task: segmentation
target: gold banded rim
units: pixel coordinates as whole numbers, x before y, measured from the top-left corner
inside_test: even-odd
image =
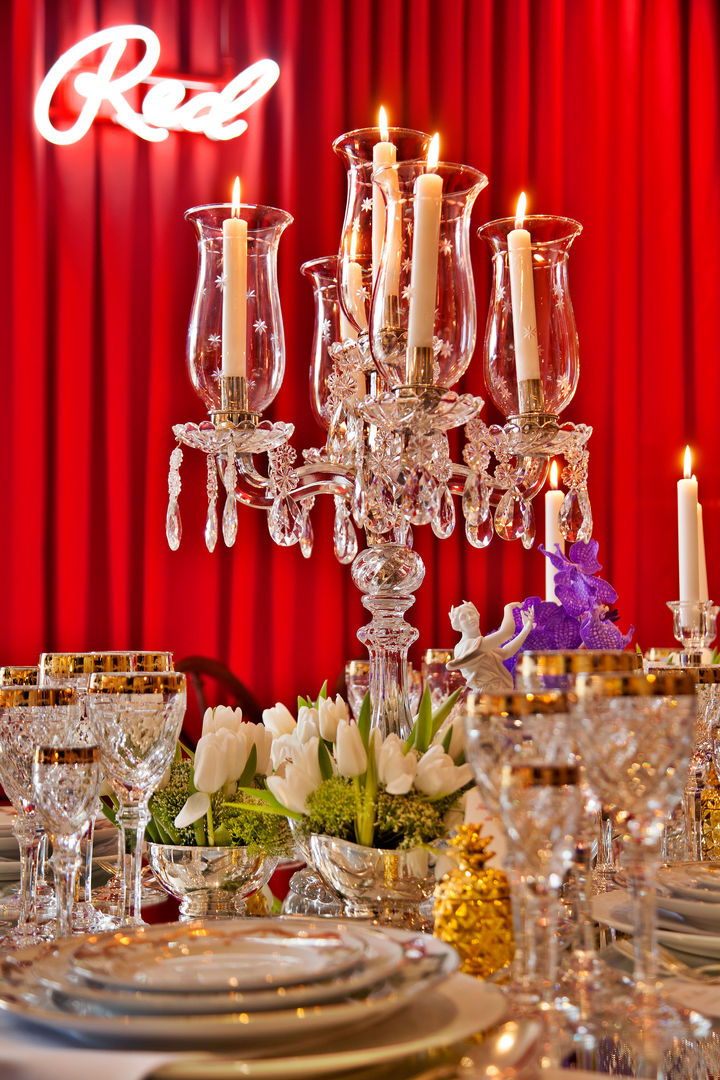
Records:
[[[502,772],[511,776],[513,785],[524,787],[557,787],[578,785],[580,777],[580,767],[576,764],[525,764],[519,763],[515,765],[503,764],[501,768]]]
[[[536,650],[520,653],[518,668],[524,678],[531,676],[557,676],[575,674],[601,672],[629,672],[641,670],[643,661],[637,653],[625,650]]]
[[[68,764],[91,764],[100,762],[100,749],[95,746],[81,746],[79,747],[37,747],[35,751],[34,760],[36,764],[43,765]]]
[[[429,664],[435,664],[440,663],[445,664],[454,657],[454,649],[432,648],[426,650],[423,656],[424,663]]]
[[[659,666],[654,665],[649,669],[652,674],[672,675],[680,673],[685,674],[692,678],[698,684],[708,685],[720,683],[720,665],[692,665],[679,667],[675,665]]]
[[[40,657],[39,670],[40,676],[43,681],[48,678],[57,679],[69,679],[89,674],[95,670],[92,659],[92,653],[43,653]]]
[[[157,694],[184,691],[186,687],[186,678],[184,673],[178,672],[132,672],[130,673],[94,673],[90,678],[89,688],[90,694]]]
[[[18,665],[7,665],[0,668],[0,686],[29,686],[38,685],[39,670],[37,665],[20,666]]]
[[[585,697],[600,697],[609,698],[651,696],[657,697],[695,695],[697,679],[683,669],[676,672],[621,674],[579,674],[575,684],[575,691],[579,699]]]
[[[538,693],[513,692],[506,694],[485,694],[473,691],[469,694],[463,709],[469,716],[482,717],[501,715],[512,715],[519,716],[543,714],[558,714],[567,713],[576,700],[573,694],[560,691],[550,691]]]
[[[68,706],[77,705],[78,697],[74,688],[70,687],[36,686],[8,686],[0,687],[0,708],[26,707],[39,706]]]
[[[138,672],[165,672],[173,670],[173,653],[166,651],[99,651],[92,654],[94,663],[93,672],[117,673]]]
[[[357,660],[353,660],[348,662],[347,662],[345,667],[346,675],[355,676],[369,674],[370,666],[369,661]]]

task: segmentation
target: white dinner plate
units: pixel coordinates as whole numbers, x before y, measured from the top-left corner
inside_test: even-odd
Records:
[[[360,1032],[348,1032],[323,1039],[322,1046],[308,1047],[305,1052],[272,1057],[233,1056],[225,1058],[212,1055],[176,1059],[153,1070],[153,1077],[159,1080],[237,1080],[240,1076],[254,1080],[312,1080],[316,1077],[333,1076],[350,1070],[375,1068],[438,1048],[450,1046],[500,1023],[507,1015],[507,1000],[499,988],[467,975],[456,974],[428,995],[418,997],[405,1010]]]
[[[74,1012],[85,1011],[121,1014],[188,1015],[203,1013],[253,1012],[297,1008],[336,1001],[370,991],[403,970],[421,969],[426,938],[409,935],[406,941],[395,941],[387,934],[376,932],[365,941],[363,962],[357,969],[322,981],[291,987],[269,987],[258,991],[242,992],[225,990],[221,993],[176,990],[172,993],[143,990],[112,990],[74,975],[67,966],[76,943],[63,941],[48,947],[45,956],[40,949],[33,965],[33,976],[43,986],[55,992],[52,998]]]
[[[312,1025],[312,1009],[303,1025],[290,1034],[281,1027],[270,1027],[259,1042],[250,1038],[240,1016],[193,1018],[190,1032],[188,1018],[136,1017],[122,1023],[102,1017],[72,1017],[3,999],[0,1005],[24,1021],[54,1030],[58,1035],[105,1047],[175,1049],[236,1047],[228,1058],[206,1055],[176,1059],[161,1075],[186,1080],[223,1080],[242,1076],[264,1080],[289,1080],[325,1076],[349,1069],[381,1064],[455,1042],[500,1023],[507,1011],[507,1002],[501,990],[466,975],[453,975],[428,993],[421,983],[418,992],[404,1002],[407,1008],[368,1013],[365,1026],[341,1024],[336,1032],[322,1025]]]
[[[264,1055],[281,1040],[285,1045],[297,1048],[319,1038],[325,1043],[329,1033],[341,1028],[344,1038],[357,1029],[378,1023],[407,1004],[427,996],[430,988],[445,980],[457,970],[459,956],[451,946],[425,934],[424,938],[426,955],[418,970],[408,968],[368,995],[324,1005],[265,1012],[238,1012],[227,1014],[197,1014],[180,1016],[124,1014],[94,1015],[70,1010],[34,979],[32,959],[43,954],[43,946],[22,951],[21,961],[12,954],[0,960],[0,1006],[18,1018],[74,1038],[89,1045],[156,1048],[194,1048],[247,1046],[252,1053]]]
[[[720,907],[720,866],[714,866],[706,862],[692,862],[659,868],[657,875],[657,884],[664,892],[668,892],[675,896],[716,904]]]
[[[303,920],[282,920],[269,918],[243,921],[228,919],[140,927],[96,936],[77,946],[68,958],[68,970],[106,989],[170,993],[239,991],[246,992],[299,985],[330,979],[357,969],[363,963],[368,935],[345,924]],[[399,959],[401,951],[390,944],[390,951]]]
[[[710,934],[706,933],[674,930],[658,927],[656,931],[658,942],[677,951],[707,958],[708,960],[720,958],[720,934]],[[593,917],[599,922],[625,933],[632,934],[631,897],[623,890],[616,890],[593,897],[592,904]]]

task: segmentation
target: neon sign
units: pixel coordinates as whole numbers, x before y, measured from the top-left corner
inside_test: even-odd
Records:
[[[146,140],[157,143],[167,138],[170,130],[200,133],[213,140],[230,140],[246,132],[248,124],[240,116],[273,86],[279,75],[279,66],[272,59],[262,59],[250,65],[219,90],[210,83],[157,77],[152,74],[160,56],[160,41],[153,31],[141,25],[130,24],[104,29],[87,37],[62,54],[45,76],[35,99],[34,118],[37,129],[45,139],[61,146],[78,142],[89,130],[96,118],[109,107],[113,121]],[[57,128],[50,117],[53,100],[72,71],[94,52],[107,47],[95,71],[80,70],[71,84],[82,102],[72,125],[66,128]],[[118,71],[130,41],[144,43],[145,52],[132,68]],[[130,92],[142,85],[149,85],[138,110],[128,99]],[[187,89],[199,91],[185,101]]]

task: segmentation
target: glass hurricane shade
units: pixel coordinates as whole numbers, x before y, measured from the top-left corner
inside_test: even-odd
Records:
[[[285,344],[277,276],[277,250],[281,234],[294,218],[287,212],[267,206],[241,204],[239,211],[240,217],[247,222],[247,261],[245,362],[248,384],[248,409],[259,414],[274,400],[282,382],[285,360]],[[226,295],[226,280],[223,262],[223,222],[233,214],[230,203],[192,208],[184,215],[196,230],[199,256],[197,280],[187,338],[187,365],[192,385],[209,411],[221,409],[223,306]]]

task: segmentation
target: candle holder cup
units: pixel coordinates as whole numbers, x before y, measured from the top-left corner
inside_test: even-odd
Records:
[[[344,133],[334,140],[333,149],[343,162],[347,171],[347,197],[339,253],[339,290],[340,302],[349,321],[360,331],[367,327],[372,283],[374,173],[373,150],[381,138],[377,126]],[[426,157],[430,139],[429,134],[411,129],[390,127],[386,137],[394,145],[397,161]],[[357,288],[357,274],[351,266],[359,263],[363,268],[363,293],[359,294]]]
[[[513,310],[508,235],[516,229],[515,218],[500,219],[485,224],[477,233],[491,246],[493,265],[492,298],[486,327],[484,357],[485,378],[491,398],[503,415],[521,421],[532,416],[540,425],[558,417],[574,396],[579,374],[579,345],[568,284],[567,268],[570,247],[582,230],[580,223],[568,218],[535,214],[524,219],[523,225],[531,234],[531,258],[539,370],[538,378],[518,379],[514,324],[519,314]]]
[[[382,193],[385,207],[385,228],[383,249],[370,307],[370,347],[376,364],[389,388],[411,387],[417,391],[424,387],[447,388],[453,386],[467,369],[474,350],[477,330],[474,286],[469,247],[470,216],[476,198],[487,184],[487,177],[474,168],[442,162],[429,171],[425,159],[384,167],[376,171],[374,178]],[[439,231],[432,340],[415,344],[411,327],[413,290],[418,284],[412,280],[419,268],[413,269],[413,250],[417,211],[417,181],[430,172],[442,180],[439,216]]]
[[[683,647],[680,657],[680,663],[684,666],[702,664],[702,653],[715,639],[717,631],[717,617],[720,608],[709,601],[670,601],[667,605],[673,613],[673,632],[676,639]]]

